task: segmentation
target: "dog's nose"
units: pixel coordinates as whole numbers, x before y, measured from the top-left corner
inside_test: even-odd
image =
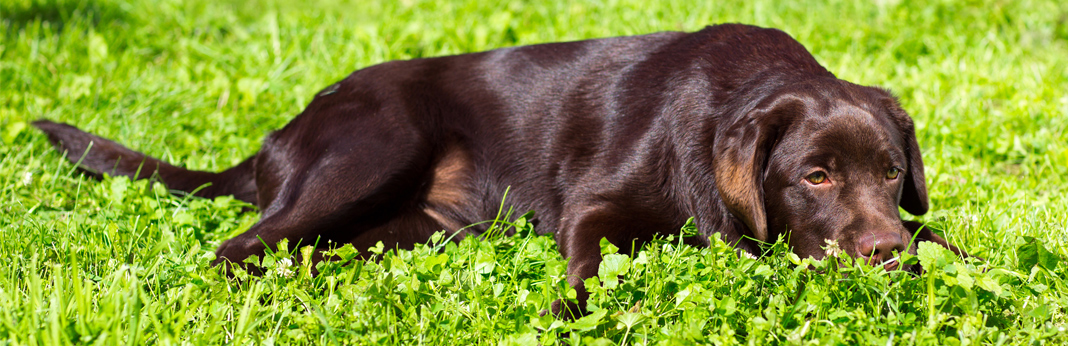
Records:
[[[892,270],[897,269],[899,263],[895,260],[891,261],[894,257],[895,252],[899,253],[903,251],[905,247],[900,234],[891,232],[868,232],[859,239],[858,246],[858,258],[862,258],[870,265],[874,265],[883,264],[886,270]]]

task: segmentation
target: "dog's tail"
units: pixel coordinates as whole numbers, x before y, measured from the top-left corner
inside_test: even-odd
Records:
[[[256,204],[256,190],[253,172],[253,160],[254,156],[231,168],[219,173],[198,171],[181,168],[127,148],[113,141],[88,133],[68,124],[58,123],[41,119],[32,124],[46,133],[51,143],[72,162],[79,165],[80,169],[97,178],[101,178],[104,173],[115,176],[121,175],[136,179],[145,179],[157,174],[159,179],[170,189],[208,198],[225,195],[231,195],[240,200],[250,203]]]

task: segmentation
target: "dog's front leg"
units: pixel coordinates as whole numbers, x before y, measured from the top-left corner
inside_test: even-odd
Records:
[[[903,226],[915,237],[916,243],[924,241],[929,241],[940,245],[962,257],[973,257],[963,250],[952,244],[939,235],[932,229],[923,223],[915,221],[903,221]],[[917,264],[905,269],[916,273],[923,273],[924,271],[922,264]],[[911,244],[909,252],[915,254],[918,247],[916,244]],[[974,257],[982,260],[980,257]]]
[[[969,257],[969,254],[956,246],[951,244],[942,237],[935,233],[933,229],[920,222],[914,221],[903,221],[902,223],[909,232],[914,235],[917,241],[929,241],[940,245],[948,249],[962,257]]]
[[[556,236],[561,255],[568,260],[568,282],[576,291],[576,302],[557,300],[552,304],[552,311],[555,315],[571,318],[576,318],[587,314],[586,304],[589,294],[584,285],[584,280],[597,275],[602,258],[600,243],[601,239],[606,239],[620,249],[620,253],[630,253],[632,246],[638,246],[647,240],[636,231],[656,229],[635,218],[633,213],[628,214],[619,208],[607,204],[597,207],[588,207],[577,213],[570,215],[565,214],[563,226]]]

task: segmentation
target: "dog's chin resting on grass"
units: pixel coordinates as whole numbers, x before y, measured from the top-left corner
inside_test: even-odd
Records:
[[[895,253],[916,251],[915,240],[932,241],[964,254],[918,222],[902,222],[898,207],[916,216],[928,212],[923,164],[912,121],[888,90],[841,81],[819,64],[802,45],[780,30],[725,23],[691,33],[672,32],[508,48],[462,55],[389,62],[361,69],[318,93],[305,110],[284,127],[266,136],[260,151],[234,167],[218,173],[197,171],[174,166],[65,124],[42,120],[34,123],[70,159],[89,172],[144,178],[156,174],[169,188],[205,197],[230,195],[258,206],[263,218],[248,230],[217,248],[217,263],[239,263],[283,239],[304,244],[349,243],[366,250],[380,241],[390,248],[409,248],[442,229],[455,234],[454,240],[482,233],[485,228],[463,226],[495,217],[504,190],[510,186],[508,202],[520,210],[536,210],[539,232],[554,232],[562,256],[568,259],[569,282],[578,292],[577,303],[553,305],[556,313],[581,314],[587,294],[582,280],[597,275],[602,237],[627,253],[660,232],[676,232],[691,215],[703,236],[686,238],[693,245],[706,246],[713,233],[745,252],[757,254],[761,243],[783,236],[798,256],[822,258],[826,242],[835,241],[846,254],[891,269],[911,269],[893,260]]]

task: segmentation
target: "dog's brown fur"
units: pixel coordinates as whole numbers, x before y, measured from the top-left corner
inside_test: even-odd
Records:
[[[704,236],[688,238],[695,245],[708,245],[708,237],[716,233],[745,252],[759,253],[759,242],[786,236],[797,255],[823,258],[826,240],[836,241],[849,254],[892,269],[900,267],[891,253],[916,249],[906,245],[914,235],[962,252],[917,223],[902,223],[897,206],[917,216],[929,210],[923,168],[912,122],[889,92],[840,80],[817,63],[804,47],[782,31],[732,24],[713,26],[692,34],[674,32],[500,49],[488,52],[384,63],[360,70],[317,95],[307,109],[283,128],[267,136],[258,154],[222,173],[197,172],[176,167],[66,125],[43,121],[34,123],[74,162],[94,143],[82,162],[86,170],[144,178],[155,172],[172,189],[190,191],[210,183],[195,194],[206,197],[230,194],[259,206],[263,218],[247,232],[223,243],[217,251],[218,259],[238,262],[283,239],[309,244],[319,237],[367,249],[380,240],[391,247],[408,248],[442,229],[451,230],[496,216],[499,198],[510,185],[509,202],[521,210],[537,210],[540,232],[555,232],[562,256],[569,259],[570,282],[586,300],[582,280],[595,275],[600,262],[599,239],[606,238],[626,253],[660,232],[675,232],[692,215]],[[459,236],[485,231],[474,226]]]

